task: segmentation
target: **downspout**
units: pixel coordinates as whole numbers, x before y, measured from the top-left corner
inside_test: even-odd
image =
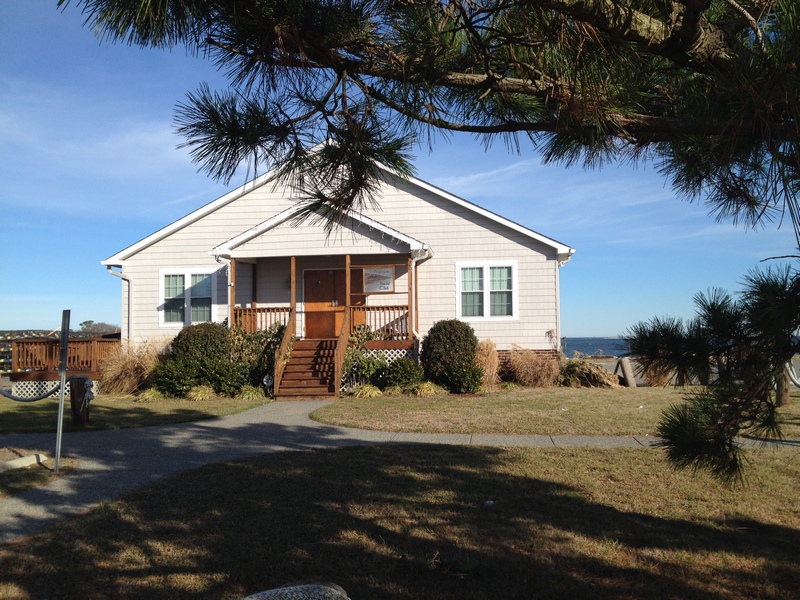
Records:
[[[127,332],[126,338],[129,344],[131,340],[132,324],[132,306],[133,302],[132,285],[132,280],[121,272],[117,272],[113,270],[111,265],[107,265],[107,272],[112,275],[120,278],[128,284],[127,318]]]

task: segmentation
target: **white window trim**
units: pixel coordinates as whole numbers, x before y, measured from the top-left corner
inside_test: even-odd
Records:
[[[489,261],[470,261],[456,262],[455,266],[456,278],[456,296],[455,301],[457,318],[466,322],[491,322],[519,320],[519,290],[518,265],[516,260],[493,260]],[[462,269],[479,267],[483,269],[484,283],[484,309],[485,313],[490,313],[490,267],[512,267],[512,316],[491,316],[487,314],[483,316],[462,316]]]
[[[218,269],[211,267],[202,267],[194,268],[188,267],[186,268],[168,268],[159,270],[159,298],[158,302],[159,328],[178,329],[194,324],[191,320],[191,275],[211,275],[211,322],[217,322],[217,275]],[[165,297],[165,279],[166,275],[184,275],[185,312],[184,323],[166,322],[164,309]]]

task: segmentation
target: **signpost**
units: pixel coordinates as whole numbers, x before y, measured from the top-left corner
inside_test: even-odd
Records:
[[[59,472],[62,436],[65,393],[67,364],[69,337],[70,310],[63,310],[62,315],[62,322],[60,334],[60,359],[58,368],[58,372],[60,376],[60,391],[58,415],[56,447],[55,456],[55,473]]]

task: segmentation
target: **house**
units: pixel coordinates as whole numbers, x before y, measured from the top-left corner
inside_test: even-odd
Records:
[[[438,320],[457,318],[470,323],[479,339],[490,338],[501,352],[514,345],[551,353],[560,338],[559,269],[574,254],[574,249],[420,180],[398,178],[385,169],[378,205],[351,216],[329,235],[322,218],[297,219],[305,207],[290,188],[270,181],[270,173],[259,177],[102,261],[110,273],[122,279],[122,339],[135,343],[173,337],[185,325],[206,321],[236,323],[249,330],[266,328],[277,322],[287,324],[287,340],[294,335],[292,359],[306,352],[339,367],[349,333],[360,325],[382,333],[383,341],[374,346],[391,357],[414,354],[425,333]],[[289,389],[283,373],[276,373],[276,385]],[[332,382],[339,371],[327,376],[329,392],[334,393]],[[313,391],[297,382],[298,394]]]

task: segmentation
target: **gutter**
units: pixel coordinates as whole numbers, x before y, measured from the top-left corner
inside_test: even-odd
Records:
[[[120,272],[114,271],[112,265],[107,265],[107,272],[112,275],[118,277],[128,283],[127,319],[127,333],[126,338],[129,343],[131,341],[132,321],[133,290],[132,281],[129,277]]]

